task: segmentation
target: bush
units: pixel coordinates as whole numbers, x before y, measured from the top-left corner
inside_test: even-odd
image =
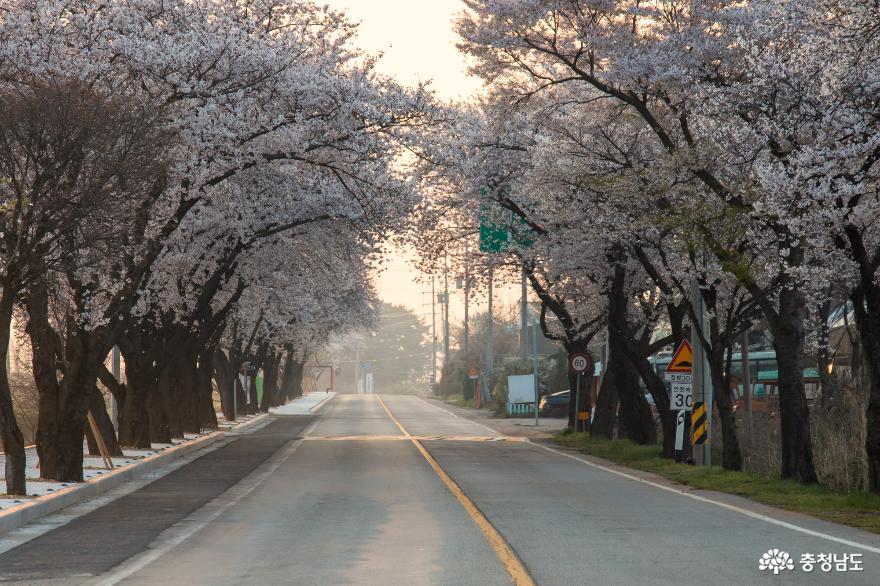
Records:
[[[867,463],[865,451],[866,422],[865,417],[865,389],[855,381],[835,377],[836,396],[832,405],[824,405],[817,399],[810,411],[810,418],[814,461],[820,484],[838,492],[859,492],[867,489]],[[778,416],[771,416],[765,413],[753,413],[753,438],[750,446],[744,410],[737,412],[738,437],[742,451],[744,469],[765,478],[779,478],[781,466],[781,442]],[[713,424],[713,440],[721,447],[720,425],[716,418]]]

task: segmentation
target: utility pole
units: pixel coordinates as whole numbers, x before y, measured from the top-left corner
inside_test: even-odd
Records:
[[[697,331],[697,327],[706,336],[705,318],[705,311],[702,294],[698,281],[694,280],[692,285],[691,302],[696,318],[696,323],[692,324],[691,341],[693,356],[693,391],[694,401],[704,403],[706,411],[706,422],[707,428],[706,439],[701,448],[694,445],[694,458],[697,465],[706,466],[711,466],[711,444],[713,401],[713,389],[709,372],[708,362],[700,336]]]
[[[520,338],[521,346],[521,357],[524,361],[528,358],[527,309],[527,288],[525,264],[523,262],[521,289],[521,298],[520,311],[521,329]]]
[[[753,437],[752,405],[751,400],[751,377],[749,357],[748,336],[748,329],[741,335],[741,370],[743,386],[743,392],[744,404],[746,412],[747,442],[749,450],[751,450]]]
[[[431,388],[431,393],[434,394],[434,385],[437,381],[437,344],[436,321],[435,304],[436,306],[435,278],[432,274],[431,302],[432,324],[431,332],[432,338],[432,365]]]
[[[532,355],[535,391],[535,426],[539,426],[538,402],[539,404],[539,380],[538,357],[538,324],[536,323],[531,327],[534,331],[533,340],[533,351]]]
[[[470,284],[469,269],[466,267],[464,281],[464,316],[463,339],[464,365],[466,370],[470,367],[469,352],[469,300]]]
[[[487,343],[486,368],[483,379],[487,382],[483,386],[482,392],[484,393],[484,398],[488,399],[492,381],[494,377],[494,339],[493,330],[494,326],[493,307],[493,285],[494,269],[490,266],[488,277],[488,310],[487,333]]]
[[[354,365],[354,373],[353,390],[353,394],[358,394],[359,373],[360,357],[360,349],[357,347]]]
[[[448,366],[450,362],[449,335],[449,299],[448,276],[448,257],[444,255],[444,300],[443,298],[444,307],[444,367]]]

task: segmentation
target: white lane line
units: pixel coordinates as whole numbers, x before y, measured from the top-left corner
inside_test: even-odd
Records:
[[[286,460],[290,458],[303,442],[302,438],[293,441],[284,449],[273,455],[256,470],[208,504],[161,533],[155,541],[155,546],[141,554],[133,557],[122,564],[114,571],[96,585],[101,586],[112,586],[140,571],[188,539],[214,521],[252,492],[277,470]],[[317,425],[317,419],[301,434],[303,438],[309,435]],[[205,515],[206,510],[211,511]]]
[[[734,505],[715,500],[648,480],[637,476],[598,464],[535,442],[528,442],[534,446],[564,457],[574,460],[588,466],[631,480],[645,484],[671,493],[676,494],[701,502],[709,504],[759,520],[800,533],[878,554],[880,554],[880,548],[813,530],[780,520]]]
[[[456,418],[471,424],[476,425],[485,429],[489,431],[491,434],[496,435],[500,433],[500,432],[485,425],[469,419],[460,416],[446,409],[428,402],[420,397],[413,397],[426,405],[437,410],[444,412]]]

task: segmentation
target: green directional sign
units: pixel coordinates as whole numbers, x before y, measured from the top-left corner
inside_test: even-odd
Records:
[[[479,232],[480,252],[501,252],[509,250],[512,246],[530,247],[535,241],[534,233],[522,218],[515,215],[512,211],[505,209],[496,202],[488,200],[481,205],[480,212],[480,228]]]

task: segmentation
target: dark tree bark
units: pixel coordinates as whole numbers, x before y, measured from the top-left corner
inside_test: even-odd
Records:
[[[68,326],[67,339],[65,345],[64,377],[60,381],[58,417],[42,430],[43,450],[47,457],[45,461],[41,459],[41,476],[52,480],[82,482],[83,443],[86,414],[90,407],[90,395],[96,387],[98,366],[106,355],[99,341],[88,331],[71,322]]]
[[[863,278],[862,284],[852,293],[852,299],[855,310],[855,320],[859,335],[862,354],[862,362],[867,373],[868,389],[866,412],[867,423],[865,444],[868,467],[868,483],[870,492],[880,493],[880,290],[871,283],[869,287]]]
[[[809,415],[803,379],[804,333],[803,328],[806,303],[802,293],[791,288],[785,288],[780,292],[778,316],[770,321],[773,333],[779,373],[779,401],[782,448],[782,467],[781,474],[783,478],[793,478],[805,483],[817,483],[817,477],[813,461]]]
[[[617,377],[614,373],[615,369],[620,367],[620,361],[612,362],[609,357],[606,371],[603,377],[596,404],[595,416],[592,423],[591,432],[592,437],[603,437],[607,439],[613,439],[619,402],[616,384]]]
[[[260,407],[261,412],[268,412],[269,408],[274,405],[275,398],[277,391],[279,370],[281,365],[282,353],[272,350],[267,358],[267,364],[264,373],[264,384],[263,395]]]
[[[147,407],[147,397],[155,381],[154,371],[151,360],[147,354],[133,344],[127,337],[120,340],[119,346],[126,365],[125,401],[120,406],[120,419],[119,442],[124,446],[142,449],[150,449],[150,436],[149,413]]]
[[[96,387],[90,395],[89,402],[90,400],[89,408],[97,424],[110,456],[113,457],[122,457],[123,455],[116,433],[109,415],[106,409],[106,405],[103,396]],[[89,455],[100,455],[97,444],[89,426],[87,422],[85,429],[88,443]]]
[[[215,346],[211,345],[203,348],[200,352],[197,361],[197,379],[199,402],[199,425],[201,429],[216,429],[218,425],[215,407],[213,397],[213,376],[214,372],[213,361],[213,355],[215,350]]]
[[[729,368],[725,367],[725,357],[724,350],[719,341],[715,340],[709,358],[712,383],[714,388],[714,396],[715,406],[718,410],[722,433],[722,468],[729,470],[742,470],[742,457],[736,430],[736,421],[733,409],[733,403],[730,391],[730,383],[729,372]],[[731,347],[727,347],[728,353]]]
[[[0,371],[0,433],[6,458],[5,472],[6,476],[6,494],[18,496],[26,494],[26,479],[25,475],[26,459],[24,439],[17,422],[14,412],[10,385],[6,368],[2,367]],[[13,295],[8,293],[8,289],[4,287],[0,294],[0,356],[4,361],[9,352],[9,344],[14,303]]]
[[[221,399],[221,408],[226,420],[232,420],[236,417],[233,411],[233,395],[236,391],[236,383],[237,373],[233,371],[232,367],[226,354],[222,349],[218,348],[214,351],[213,357],[214,375],[216,379]]]
[[[640,444],[656,443],[656,433],[652,412],[639,387],[637,374],[629,367],[627,357],[627,339],[629,335],[627,319],[627,297],[625,291],[625,270],[620,263],[616,261],[608,296],[608,329],[609,363],[617,362],[613,368],[608,368],[615,378],[615,386],[618,392],[619,406],[618,418],[619,422],[619,435]]]

